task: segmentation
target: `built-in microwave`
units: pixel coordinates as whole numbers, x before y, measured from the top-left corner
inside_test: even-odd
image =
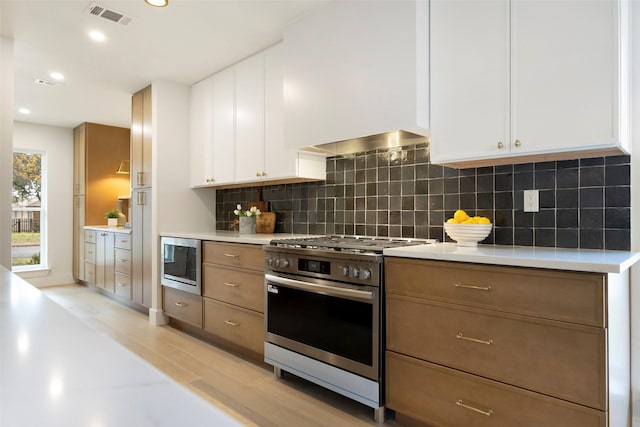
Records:
[[[197,239],[170,237],[161,237],[161,284],[170,287],[185,291],[194,294],[201,295],[201,241]]]

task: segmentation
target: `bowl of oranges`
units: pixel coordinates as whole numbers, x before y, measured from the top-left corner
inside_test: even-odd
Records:
[[[456,242],[458,246],[469,247],[475,247],[478,243],[486,238],[490,233],[492,229],[492,223],[488,218],[479,216],[470,216],[463,210],[457,210],[452,218],[449,218],[444,224],[445,231],[450,238]]]

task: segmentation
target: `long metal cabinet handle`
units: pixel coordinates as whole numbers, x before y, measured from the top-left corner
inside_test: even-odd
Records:
[[[470,289],[486,291],[490,291],[491,290],[491,286],[486,286],[468,285],[460,283],[456,283],[452,286],[459,288]]]
[[[492,416],[493,414],[493,410],[489,409],[490,410],[483,410],[472,406],[465,403],[464,402],[464,401],[460,399],[456,401],[456,405],[470,410],[487,416]]]
[[[322,294],[332,296],[344,296],[366,301],[373,300],[375,296],[373,292],[345,288],[301,281],[292,279],[265,274],[265,280],[271,283],[307,291],[314,293]]]
[[[140,205],[146,205],[146,193],[143,191],[141,191],[137,193],[137,204]]]
[[[240,286],[239,284],[224,282],[223,284],[226,286],[236,288]]]
[[[136,177],[136,181],[138,186],[144,186],[145,184],[145,172],[137,172]]]
[[[228,253],[226,253],[222,254],[226,257],[239,258],[240,256],[240,255]]]
[[[176,302],[175,305],[182,308],[186,307],[188,304],[180,302]]]
[[[457,339],[460,339],[473,342],[482,344],[489,345],[493,344],[493,340],[489,339],[490,340],[485,340],[474,338],[464,336],[462,333],[458,333],[456,336]]]
[[[236,327],[240,325],[240,323],[231,321],[229,320],[225,320],[225,323],[231,326],[232,326]]]

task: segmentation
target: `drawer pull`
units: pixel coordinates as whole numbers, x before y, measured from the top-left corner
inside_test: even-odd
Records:
[[[225,322],[226,324],[231,326],[236,327],[240,325],[240,323],[231,321],[229,320],[225,320]]]
[[[491,286],[484,286],[468,285],[460,283],[456,283],[452,286],[459,288],[470,289],[485,291],[489,291],[491,290]]]
[[[462,333],[458,333],[455,338],[482,344],[489,345],[493,344],[493,340],[483,340],[464,336]]]
[[[119,259],[119,262],[123,263],[128,261],[128,259]]]
[[[456,405],[487,416],[492,416],[494,411],[490,409],[486,411],[469,405],[465,404],[463,400],[460,399],[456,401]]]
[[[240,286],[239,284],[224,282],[224,285],[229,287],[236,288]]]
[[[240,255],[227,253],[224,253],[224,255],[225,257],[238,258],[240,257]]]
[[[188,304],[187,303],[179,302],[175,302],[175,305],[181,308],[187,307]]]

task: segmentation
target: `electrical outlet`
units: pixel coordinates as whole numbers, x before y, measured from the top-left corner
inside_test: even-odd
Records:
[[[539,212],[539,190],[524,190],[524,212]]]

